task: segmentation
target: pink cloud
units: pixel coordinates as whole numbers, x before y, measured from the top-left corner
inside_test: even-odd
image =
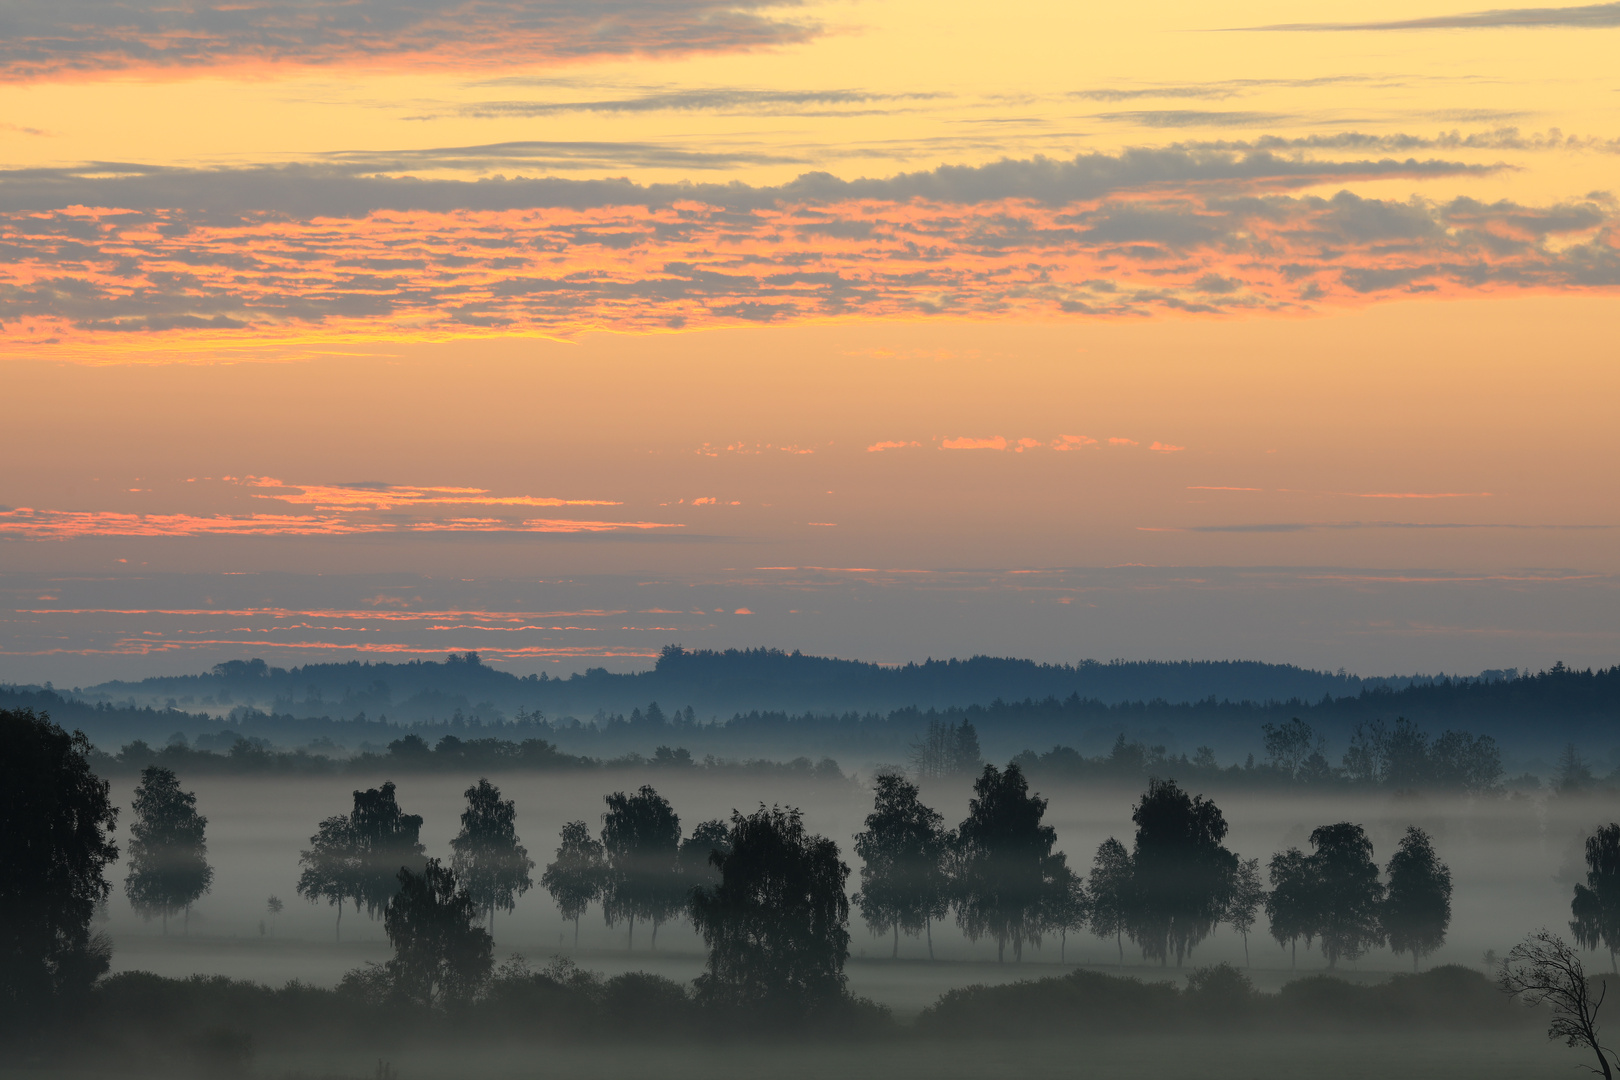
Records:
[[[1136,446],[1140,445],[1138,441],[1127,438],[1119,437],[1110,437],[1107,441],[1110,446]]]
[[[1096,439],[1082,435],[1060,435],[1050,444],[1052,449],[1065,451],[1078,449],[1098,443]]]
[[[1173,453],[1183,451],[1187,447],[1154,441],[1150,445],[1149,449],[1155,452],[1164,453]]]
[[[975,450],[979,449],[1000,450],[1007,450],[1008,442],[1004,437],[998,436],[985,438],[965,437],[945,438],[941,444],[941,449],[952,450]]]
[[[889,440],[875,443],[866,448],[867,452],[880,452],[898,449],[919,447],[920,443],[913,441],[901,441]]]

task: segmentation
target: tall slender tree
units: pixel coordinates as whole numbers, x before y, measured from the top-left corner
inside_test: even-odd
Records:
[[[1411,952],[1415,972],[1421,959],[1440,947],[1444,942],[1451,915],[1452,880],[1450,870],[1439,858],[1427,833],[1416,827],[1409,827],[1386,868],[1388,879],[1387,891],[1381,915],[1384,932],[1390,947],[1397,954]]]
[[[1116,838],[1110,838],[1099,846],[1093,862],[1090,880],[1090,928],[1099,938],[1115,937],[1121,967],[1124,963],[1123,940],[1132,903],[1133,873],[1130,853]]]
[[[1314,922],[1330,969],[1342,958],[1356,960],[1369,948],[1384,942],[1380,916],[1384,895],[1377,865],[1373,861],[1373,847],[1362,826],[1345,822],[1316,828],[1309,837],[1314,850],[1310,858],[1316,884]]]
[[[972,941],[988,935],[997,941],[998,961],[1004,961],[1007,946],[1011,943],[1016,961],[1021,960],[1024,943],[1040,944],[1043,928],[1043,910],[1054,879],[1065,868],[1060,856],[1054,859],[1055,829],[1042,823],[1047,801],[1031,793],[1019,765],[1010,763],[1004,771],[988,764],[975,782],[968,815],[957,830],[956,879],[953,884],[958,924]]]
[[[502,798],[498,788],[482,777],[478,783],[466,790],[467,808],[461,816],[462,831],[451,840],[452,870],[482,912],[487,914],[489,929],[492,936],[495,909],[514,911],[516,899],[533,886],[531,872],[535,865],[515,832],[515,802]]]
[[[206,831],[207,819],[196,811],[196,794],[182,791],[174,771],[155,765],[144,768],[134,795],[129,869],[125,882],[125,893],[133,908],[148,920],[160,916],[165,936],[170,915],[185,912],[188,929],[190,908],[193,902],[210,890],[214,873],[207,859]]]
[[[1172,954],[1179,967],[1191,950],[1214,930],[1230,899],[1239,859],[1222,845],[1228,828],[1219,809],[1208,799],[1188,795],[1171,780],[1153,779],[1132,814],[1137,830],[1132,858],[1133,877],[1132,902],[1127,914],[1127,931],[1146,957],[1167,964]]]
[[[1240,861],[1233,882],[1232,892],[1224,914],[1224,919],[1239,934],[1243,941],[1246,967],[1250,965],[1248,936],[1255,924],[1258,913],[1266,898],[1266,893],[1261,880],[1258,857]]]
[[[378,788],[354,792],[350,828],[358,856],[356,863],[356,895],[371,916],[379,917],[399,888],[399,871],[406,867],[418,873],[425,862],[425,848],[419,839],[423,818],[419,815],[406,814],[397,804],[395,783],[388,781]],[[468,653],[469,663],[476,664],[476,654]]]
[[[628,923],[627,947],[633,947],[635,920],[639,917],[652,924],[652,942],[655,949],[658,925],[686,907],[676,863],[681,839],[680,821],[669,802],[646,784],[634,796],[617,792],[604,797],[609,810],[603,816],[602,843],[607,858],[602,903],[607,924],[614,927],[621,918]]]
[[[1274,855],[1269,864],[1269,879],[1273,888],[1264,901],[1272,937],[1291,952],[1291,967],[1297,967],[1297,945],[1302,937],[1308,948],[1317,934],[1316,911],[1319,905],[1315,895],[1318,887],[1315,863],[1299,849],[1290,847],[1287,851]]]
[[[1606,948],[1611,958],[1611,969],[1616,971],[1616,954],[1620,949],[1620,824],[1613,823],[1599,827],[1585,842],[1585,859],[1588,869],[1585,884],[1575,884],[1570,929],[1579,944],[1588,949]]]
[[[310,847],[302,851],[300,857],[301,871],[295,891],[313,904],[324,900],[336,907],[335,940],[341,940],[341,919],[345,902],[353,900],[358,914],[361,903],[359,888],[359,853],[348,815],[336,815],[319,821],[317,832],[310,839]]]
[[[558,907],[564,919],[574,923],[576,951],[578,947],[580,920],[590,903],[601,896],[606,868],[603,846],[591,834],[585,821],[572,821],[564,824],[555,858],[544,870],[541,883]]]
[[[1089,923],[1091,902],[1082,876],[1068,867],[1063,853],[1056,853],[1054,859],[1064,859],[1060,869],[1050,874],[1050,883],[1044,921],[1048,929],[1057,931],[1060,938],[1060,963],[1066,963],[1066,938],[1068,931],[1084,929]]]
[[[91,919],[112,890],[104,871],[120,854],[111,837],[119,810],[111,801],[109,784],[90,769],[90,743],[81,731],[70,733],[31,710],[0,710],[0,868],[0,1010],[0,1027],[27,1024],[53,1003],[77,997],[109,969],[110,947],[105,936],[91,933]]]
[[[931,959],[931,921],[948,911],[948,881],[945,867],[946,837],[941,814],[921,803],[917,786],[898,773],[886,772],[875,777],[874,809],[865,820],[866,829],[854,837],[855,853],[862,859],[861,888],[854,898],[865,922],[874,932],[893,931],[891,958],[897,957],[900,932],[910,935],[928,932]]]

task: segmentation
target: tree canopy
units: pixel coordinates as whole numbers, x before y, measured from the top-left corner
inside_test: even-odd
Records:
[[[214,872],[207,859],[206,818],[197,812],[195,793],[182,791],[174,771],[160,766],[147,766],[134,793],[129,869],[124,888],[132,907],[146,919],[161,917],[165,934],[169,917],[190,908],[192,903],[211,889]]]
[[[1127,931],[1146,957],[1166,964],[1172,955],[1179,967],[1191,950],[1211,933],[1225,913],[1238,867],[1238,857],[1222,845],[1228,826],[1213,801],[1188,795],[1172,781],[1153,779],[1131,815],[1137,829],[1132,857],[1132,900],[1127,917]]]
[[[1024,943],[1040,943],[1052,890],[1062,888],[1066,866],[1062,853],[1054,853],[1055,830],[1041,821],[1048,803],[1037,795],[1031,795],[1021,769],[1012,763],[1003,771],[988,763],[975,781],[969,811],[956,833],[954,894],[958,924],[972,941],[988,935],[996,940],[999,960],[1004,960],[1006,948],[1011,943],[1016,958],[1021,960]]]
[[[453,854],[451,867],[482,912],[486,913],[492,933],[495,909],[514,911],[516,899],[533,886],[531,871],[535,865],[515,833],[515,802],[501,798],[500,790],[484,778],[477,783],[466,790],[467,807],[461,816],[461,831],[450,841]]]
[[[854,898],[865,922],[875,932],[893,932],[892,955],[897,956],[900,932],[913,936],[925,932],[932,919],[943,917],[949,906],[949,882],[945,866],[947,839],[941,814],[921,803],[917,786],[898,773],[884,772],[875,777],[874,807],[865,820],[865,829],[855,836],[854,851],[862,860],[860,889]]]
[[[618,791],[605,797],[608,810],[603,816],[602,843],[606,857],[602,904],[607,925],[614,926],[622,919],[628,922],[628,944],[633,945],[635,920],[639,917],[652,923],[654,946],[658,925],[686,907],[676,863],[681,839],[680,820],[668,801],[650,786],[644,784],[633,796]]]
[[[1409,827],[1386,867],[1388,882],[1382,914],[1383,929],[1390,948],[1397,954],[1411,952],[1415,971],[1420,960],[1440,947],[1444,942],[1451,916],[1451,871],[1439,858],[1427,833],[1416,827]]]

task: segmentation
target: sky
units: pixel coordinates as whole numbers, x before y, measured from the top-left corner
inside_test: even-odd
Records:
[[[1375,674],[1616,663],[1620,656],[1620,502],[1614,418],[1620,399],[1620,4],[1511,9],[1379,3],[1052,3],[394,0],[17,0],[0,10],[0,384],[7,426],[0,476],[0,680],[78,685],[260,656],[276,664],[428,658],[467,649],[516,672],[645,668],[660,647],[778,647],[891,662],[986,653],[1041,658],[1248,658]]]

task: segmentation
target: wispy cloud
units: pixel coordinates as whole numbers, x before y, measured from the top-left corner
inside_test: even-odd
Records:
[[[1376,31],[1442,29],[1550,27],[1566,27],[1602,29],[1620,27],[1620,3],[1601,4],[1565,7],[1498,9],[1388,21],[1278,24],[1240,28],[1258,31]]]
[[[653,92],[624,97],[561,101],[502,100],[460,104],[444,108],[443,112],[470,117],[536,117],[576,113],[633,114],[660,112],[695,112],[769,114],[833,111],[842,115],[859,106],[884,106],[888,112],[895,102],[929,100],[949,96],[931,92],[897,94],[848,89],[800,90],[776,90],[741,88],[715,88]]]
[[[886,440],[871,444],[866,449],[868,453],[920,447],[920,443],[916,441],[908,441]]]
[[[781,17],[797,0],[477,0],[473,4],[446,0],[213,0],[9,0],[0,19],[0,79],[19,80],[96,77],[128,72],[203,73],[226,67],[266,75],[306,67],[476,69],[556,64],[590,58],[733,52],[805,41],[818,32],[813,24]]]
[[[1112,122],[1159,128],[1188,127],[1254,127],[1287,122],[1292,118],[1282,114],[1264,112],[1197,110],[1137,110],[1097,114],[1096,119]]]
[[[429,506],[550,507],[585,506],[622,506],[619,501],[591,499],[568,499],[546,496],[497,496],[482,488],[464,487],[421,487],[381,484],[321,485],[291,484],[269,477],[248,477],[246,483],[257,490],[253,497],[312,507],[321,510],[350,511],[377,511]]]
[[[678,523],[534,518],[517,520],[486,517],[461,517],[405,522],[377,521],[333,514],[284,515],[264,514],[238,515],[144,514],[104,511],[68,511],[19,508],[0,512],[0,539],[59,540],[99,537],[294,537],[441,533],[573,534],[676,529],[684,527]]]
[[[1265,152],[1167,150],[1000,162],[853,181],[812,173],[786,184],[637,184],[622,180],[420,180],[363,173],[377,162],[211,171],[112,165],[0,173],[0,344],[16,349],[93,347],[99,358],[141,355],[141,339],[205,340],[225,345],[402,336],[438,340],[487,334],[572,334],[594,328],[633,331],[850,317],[1123,316],[1165,311],[1208,314],[1297,311],[1404,296],[1609,289],[1620,285],[1617,207],[1603,196],[1550,205],[1291,194],[1298,187],[1373,178],[1481,175],[1480,168],[1432,159],[1320,161]],[[705,447],[700,453],[809,452],[809,447]],[[446,155],[460,162],[506,146]]]
[[[1001,436],[982,437],[968,436],[961,436],[942,439],[940,446],[943,450],[1005,450],[1009,446],[1007,439]]]

